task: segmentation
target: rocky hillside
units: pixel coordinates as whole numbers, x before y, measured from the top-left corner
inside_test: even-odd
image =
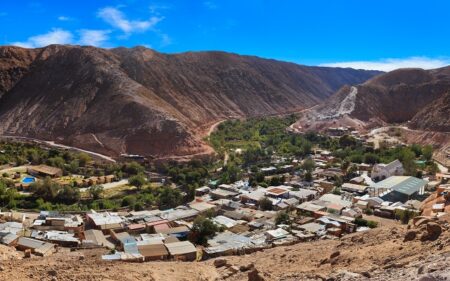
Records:
[[[323,128],[328,126],[349,125],[358,128],[387,125],[391,124],[407,126],[412,129],[423,131],[444,132],[450,132],[450,84],[450,67],[431,70],[413,69],[400,69],[377,76],[362,84],[351,87],[345,86],[316,107],[307,111],[295,127]]]
[[[345,84],[359,84],[379,73],[359,70],[300,66],[295,64],[219,52],[186,53],[169,55],[141,47],[131,48],[104,49],[88,47],[52,45],[41,49],[24,49],[16,47],[0,47],[0,135],[14,135],[51,140],[111,155],[130,153],[156,157],[170,155],[185,155],[203,153],[209,151],[201,139],[208,126],[227,118],[267,115],[294,112],[314,105],[323,100]]]

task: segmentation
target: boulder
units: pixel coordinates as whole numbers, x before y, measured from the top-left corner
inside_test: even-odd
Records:
[[[248,272],[248,281],[263,281],[265,280],[260,274],[256,268],[252,269],[252,270]]]
[[[227,260],[225,259],[215,259],[213,263],[215,267],[222,267],[227,265]]]
[[[428,222],[430,223],[427,223],[427,228],[426,228],[428,235],[428,239],[431,240],[435,240],[441,235],[442,231],[442,229],[440,225],[436,223],[432,222]]]
[[[415,239],[418,233],[416,230],[410,230],[412,229],[408,230],[405,234],[404,238],[404,242],[411,241]]]

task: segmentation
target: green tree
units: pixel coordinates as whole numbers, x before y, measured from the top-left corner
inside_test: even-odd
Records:
[[[103,186],[99,185],[92,185],[88,190],[89,193],[94,200],[100,199],[102,194],[104,190]]]
[[[141,174],[137,174],[139,175],[135,175],[129,178],[129,183],[134,186],[139,190],[144,186],[146,182],[146,178]]]
[[[190,237],[189,237],[192,242],[196,244],[205,245],[207,244],[207,240],[211,238],[219,231],[219,227],[211,220],[202,216],[199,216],[194,220],[192,229],[191,230]]]
[[[92,161],[91,157],[86,153],[79,153],[77,156],[79,162],[79,166],[84,167],[91,161]]]
[[[426,161],[430,161],[432,160],[433,152],[433,147],[430,145],[426,145],[422,150],[422,154],[424,158]]]
[[[314,170],[315,166],[315,162],[310,158],[309,158],[305,160],[304,160],[302,164],[302,169],[307,170],[305,171],[312,172]]]
[[[78,202],[80,199],[80,194],[79,190],[70,186],[64,185],[59,191],[56,197],[56,201],[59,202],[66,204],[72,204]]]

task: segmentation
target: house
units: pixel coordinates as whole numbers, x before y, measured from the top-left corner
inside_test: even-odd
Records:
[[[27,169],[27,173],[34,176],[41,177],[49,177],[54,178],[61,177],[63,173],[63,171],[59,168],[49,166],[45,165],[39,165],[35,166],[29,166]]]
[[[221,225],[227,228],[230,228],[238,224],[239,223],[235,220],[224,216],[218,215],[220,216],[217,216],[212,219],[216,224]]]
[[[343,191],[352,192],[350,193],[364,194],[366,193],[369,187],[364,185],[357,184],[351,183],[343,183],[341,187],[342,192]]]
[[[349,207],[353,204],[352,203],[350,200],[346,200],[346,197],[342,194],[343,195],[339,195],[328,193],[330,194],[325,194],[320,197],[319,200],[322,201],[326,202],[329,204],[334,204],[339,205],[343,207]]]
[[[207,186],[201,186],[203,187],[196,188],[195,191],[195,196],[202,196],[208,194],[211,190],[211,188]]]
[[[290,197],[293,198],[297,199],[301,203],[308,201],[310,201],[316,199],[319,193],[318,191],[310,189],[306,189],[300,188],[298,190],[290,191],[289,194]]]
[[[281,228],[276,228],[278,229],[270,230],[269,230],[265,232],[267,239],[271,241],[279,239],[286,238],[289,233],[289,232]]]
[[[233,191],[228,190],[220,188],[219,188],[210,192],[211,198],[215,199],[213,200],[222,199],[230,199],[238,195],[240,193]]]
[[[266,192],[264,188],[257,188],[257,189],[252,191],[248,193],[242,194],[240,197],[241,202],[245,204],[258,205],[261,200],[266,196]]]
[[[217,207],[218,206],[205,202],[193,202],[189,204],[189,206],[190,208],[199,212],[200,213],[204,213],[208,211],[212,211],[215,212]]]
[[[73,233],[70,233],[63,231],[52,230],[48,231],[36,231],[36,230],[32,232],[31,237],[37,239],[42,240],[49,241],[55,244],[65,247],[77,247],[80,243],[79,239],[75,238]]]
[[[402,176],[404,173],[404,171],[402,163],[397,159],[387,164],[375,164],[372,169],[371,176],[372,179],[376,181],[383,180],[389,177],[394,176]]]
[[[115,230],[122,229],[123,227],[123,219],[116,213],[112,213],[106,212],[102,213],[92,212],[94,213],[87,214],[86,217],[87,223],[93,226],[94,228],[99,229],[104,231],[109,230]]]
[[[14,246],[16,245],[19,238],[20,237],[16,234],[9,232],[0,232],[0,243],[9,246]]]
[[[289,189],[286,188],[281,186],[276,186],[274,187],[268,187],[265,191],[266,196],[274,198],[285,198],[285,199],[289,198]]]
[[[312,223],[307,223],[299,226],[300,229],[308,233],[314,234],[317,235],[325,230],[325,226],[321,224],[314,222],[310,222]]]
[[[334,186],[333,182],[328,181],[324,179],[316,179],[318,180],[314,180],[313,183],[319,185],[322,189],[323,187],[323,193],[327,193],[331,191],[334,187]]]
[[[325,211],[327,207],[315,204],[312,202],[304,202],[302,203],[296,207],[298,213],[299,213],[306,216],[315,216],[315,213],[319,211]]]
[[[219,233],[213,238],[208,240],[208,247],[204,249],[204,251],[208,257],[212,257],[222,255],[227,255],[241,253],[247,249],[253,248],[258,246],[254,244],[252,239],[248,237],[227,231]]]
[[[89,229],[91,230],[86,230],[84,233],[85,239],[81,242],[85,245],[99,246],[106,247],[110,249],[114,249],[114,244],[108,241],[101,230],[93,229]]]
[[[182,241],[178,242],[165,244],[165,245],[171,257],[172,257],[176,260],[185,261],[192,261],[196,260],[197,256],[197,251],[195,247],[191,242],[187,241]]]
[[[183,226],[171,227],[160,229],[155,229],[155,232],[160,234],[174,236],[178,238],[184,238],[188,236],[190,230],[189,229],[187,226],[181,225]]]
[[[55,250],[55,246],[54,244],[38,240],[26,237],[20,237],[18,240],[16,247],[17,249],[22,251],[29,250],[36,255],[45,256],[51,255],[54,251]]]
[[[139,245],[138,248],[139,253],[143,256],[145,261],[164,260],[165,260],[169,257],[169,253],[165,245],[163,244],[151,244],[147,245]]]
[[[382,198],[383,200],[388,201],[395,202],[399,201],[403,203],[413,198],[418,195],[423,195],[427,181],[415,177],[407,176],[392,176],[375,184],[370,187],[371,191],[374,195]]]

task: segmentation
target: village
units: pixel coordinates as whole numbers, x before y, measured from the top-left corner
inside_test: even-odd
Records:
[[[316,147],[305,157],[284,157],[273,153],[269,164],[258,169],[257,174],[272,185],[263,187],[253,182],[255,171],[250,171],[239,180],[222,184],[218,179],[210,179],[205,185],[195,188],[194,200],[169,208],[159,208],[136,210],[125,208],[118,210],[90,210],[79,212],[4,210],[0,213],[0,243],[23,252],[25,258],[51,255],[56,252],[72,251],[95,248],[105,248],[102,260],[139,262],[161,260],[195,261],[221,256],[246,254],[281,245],[287,245],[320,239],[337,239],[350,233],[367,231],[385,224],[400,224],[421,216],[439,216],[450,211],[450,173],[445,170],[433,174],[425,173],[422,178],[405,175],[405,166],[397,159],[388,163],[350,163],[352,170],[350,179],[341,167],[334,165],[335,157],[331,151]],[[61,169],[42,164],[11,168],[3,171],[3,177],[14,179],[14,187],[25,193],[33,182],[48,179],[60,183],[68,180]],[[97,184],[105,186],[124,181],[112,175],[83,177],[70,176],[71,184],[82,190]],[[335,139],[349,133],[342,129],[333,129],[329,132]],[[361,141],[366,145],[373,145],[372,137],[368,136]],[[397,142],[389,142],[388,146],[399,146]]]

